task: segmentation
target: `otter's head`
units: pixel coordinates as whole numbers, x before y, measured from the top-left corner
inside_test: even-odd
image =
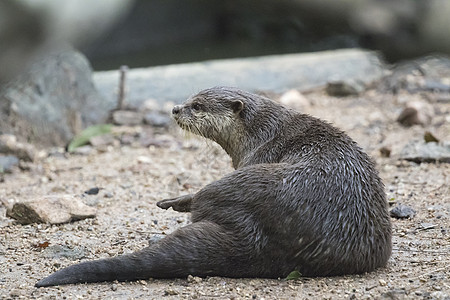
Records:
[[[225,144],[230,140],[230,136],[235,133],[236,129],[241,126],[239,122],[239,114],[243,111],[244,107],[243,99],[237,94],[235,89],[231,88],[217,87],[206,89],[191,97],[183,104],[175,106],[172,111],[172,116],[180,127],[185,130],[212,140],[218,143],[225,148]]]

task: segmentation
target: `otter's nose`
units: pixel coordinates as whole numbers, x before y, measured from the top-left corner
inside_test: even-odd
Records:
[[[181,106],[179,105],[177,105],[173,107],[172,112],[173,115],[178,115],[181,111]]]

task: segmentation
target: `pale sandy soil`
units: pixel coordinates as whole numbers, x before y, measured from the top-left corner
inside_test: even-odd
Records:
[[[219,178],[232,170],[229,158],[215,146],[193,138],[187,139],[175,128],[168,133],[170,141],[166,148],[122,146],[112,147],[105,152],[95,152],[89,155],[51,156],[30,166],[28,171],[17,171],[6,176],[0,186],[0,198],[16,200],[51,194],[80,194],[92,187],[102,187],[98,195],[86,196],[85,203],[98,208],[97,218],[84,220],[64,225],[48,225],[44,224],[20,225],[5,216],[5,208],[0,205],[0,298],[43,299],[356,299],[450,299],[450,164],[417,164],[399,160],[399,152],[408,141],[422,138],[424,132],[429,129],[442,139],[450,140],[449,104],[431,102],[437,113],[430,127],[403,128],[394,121],[401,109],[403,96],[382,95],[370,90],[360,97],[332,98],[318,91],[306,95],[313,104],[306,112],[330,121],[347,132],[375,159],[386,187],[388,199],[413,207],[418,213],[413,219],[399,220],[393,219],[393,253],[387,267],[368,274],[329,278],[303,278],[297,281],[254,279],[234,279],[214,277],[204,279],[148,280],[139,282],[84,284],[37,289],[33,286],[36,281],[62,267],[76,263],[79,259],[52,256],[48,251],[54,246],[65,246],[85,257],[80,260],[88,260],[126,253],[145,247],[151,237],[157,234],[167,234],[189,222],[189,215],[158,209],[155,204],[158,200],[196,191],[204,185]],[[382,158],[378,150],[382,146],[391,146],[392,154],[390,158]],[[48,241],[50,245],[45,251],[34,246]]]

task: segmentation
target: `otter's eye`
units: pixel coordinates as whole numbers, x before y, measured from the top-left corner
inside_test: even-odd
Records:
[[[192,106],[192,107],[195,111],[199,111],[201,108],[200,104],[196,103],[195,102]]]

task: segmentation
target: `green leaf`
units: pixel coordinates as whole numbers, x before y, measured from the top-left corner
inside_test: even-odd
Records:
[[[69,143],[68,148],[68,152],[72,152],[77,148],[87,144],[92,137],[105,134],[110,133],[113,126],[112,124],[102,124],[98,125],[94,125],[87,128],[81,132],[81,133],[74,137],[74,139]]]
[[[286,278],[286,280],[297,280],[302,276],[300,272],[296,270],[295,270],[290,273],[289,274]]]

